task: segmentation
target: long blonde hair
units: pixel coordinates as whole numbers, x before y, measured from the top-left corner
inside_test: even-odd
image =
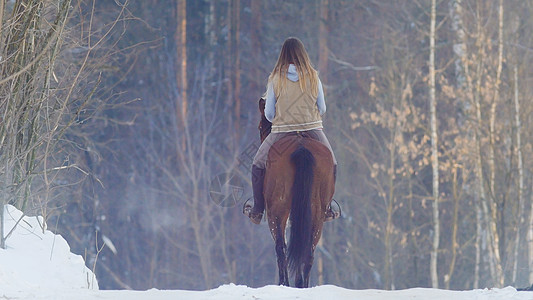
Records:
[[[297,38],[293,37],[289,37],[284,42],[278,59],[276,64],[268,79],[268,81],[273,83],[276,98],[279,99],[280,94],[284,89],[288,80],[287,75],[289,64],[294,64],[297,70],[299,79],[299,84],[302,92],[310,94],[312,97],[316,98],[318,94],[318,73],[311,63],[307,52],[302,42]]]

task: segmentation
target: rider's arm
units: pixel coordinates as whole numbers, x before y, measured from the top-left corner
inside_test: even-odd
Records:
[[[272,82],[269,82],[267,86],[266,98],[265,105],[265,117],[271,122],[272,122],[275,116],[275,108],[276,100],[275,96]]]
[[[326,107],[324,94],[322,84],[319,78],[318,81],[318,88],[317,105],[320,115],[323,115],[326,111]]]

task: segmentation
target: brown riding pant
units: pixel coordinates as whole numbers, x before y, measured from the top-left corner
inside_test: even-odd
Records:
[[[287,135],[294,134],[293,132],[271,132],[267,137],[260,146],[255,156],[252,164],[262,169],[266,168],[266,163],[269,151],[273,145],[279,140]],[[312,129],[314,130],[302,131],[301,134],[318,141],[325,145],[330,151],[332,155],[334,164],[337,165],[337,161],[333,152],[330,144],[322,129]],[[284,149],[272,149],[281,152]]]

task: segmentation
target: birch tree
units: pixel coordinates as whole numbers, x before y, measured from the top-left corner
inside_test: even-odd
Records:
[[[496,274],[496,278],[495,278],[497,286],[503,287],[504,283],[504,277],[500,253],[500,238],[497,226],[498,215],[498,211],[495,186],[495,177],[496,173],[495,168],[495,139],[496,108],[500,100],[500,87],[503,59],[503,0],[500,0],[498,10],[498,53],[496,77],[494,87],[494,96],[492,100],[490,113],[489,138],[490,142],[489,153],[489,162],[490,176],[489,180],[490,194],[488,198],[490,207],[490,223],[493,246]]]
[[[521,213],[525,209],[523,192],[524,188],[524,177],[522,157],[522,150],[521,135],[522,129],[520,117],[520,105],[518,89],[518,66],[515,64],[513,68],[514,82],[514,95],[513,95],[515,111],[515,120],[516,148],[517,159],[518,181],[518,189],[517,193],[518,203],[518,212],[520,213],[517,224],[514,249],[514,261],[512,273],[512,282],[516,284],[519,256],[518,257],[521,230],[520,229],[524,222],[524,217]],[[530,276],[530,283],[532,278]]]
[[[488,113],[489,117],[489,147],[488,177],[484,171],[484,141],[485,137],[483,129],[486,113],[483,108],[485,104],[486,95],[491,91],[493,100],[497,92],[485,86],[491,62],[496,61],[496,78],[501,78],[501,69],[498,67],[503,47],[499,42],[497,60],[491,60],[490,47],[486,47],[485,41],[490,34],[489,30],[483,26],[484,18],[484,3],[477,1],[474,12],[475,18],[472,26],[474,41],[469,44],[469,36],[458,31],[462,36],[465,53],[462,57],[462,63],[466,81],[466,94],[471,104],[471,109],[474,120],[472,127],[473,140],[476,148],[473,168],[475,173],[477,190],[475,196],[477,201],[476,250],[476,262],[474,288],[478,285],[480,272],[479,267],[482,255],[481,243],[486,240],[488,263],[491,277],[497,285],[503,284],[503,273],[500,255],[499,238],[497,219],[497,209],[492,191],[491,179],[493,166],[490,159],[491,119],[491,109]],[[456,11],[462,20],[466,20],[466,11],[462,9],[461,3],[457,1]],[[499,25],[503,26],[500,20]]]
[[[436,35],[435,31],[436,17],[436,0],[432,0],[431,5],[430,36],[429,34],[430,45],[429,66],[429,97],[431,137],[431,160],[432,168],[433,206],[433,236],[430,267],[431,280],[433,288],[438,288],[439,283],[437,265],[440,234],[439,207],[439,170],[438,151],[437,146],[438,142],[437,127],[436,106],[435,83],[435,43]]]

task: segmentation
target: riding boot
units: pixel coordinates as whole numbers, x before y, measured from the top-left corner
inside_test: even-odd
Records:
[[[325,221],[330,221],[339,217],[340,215],[340,211],[334,211],[331,206],[331,203],[327,208],[326,212],[325,213]],[[335,163],[333,170],[334,180],[334,184],[335,186],[337,175],[337,165]]]
[[[245,215],[249,217],[254,224],[260,224],[262,219],[265,206],[265,203],[263,194],[263,190],[265,173],[265,169],[252,165],[252,188],[254,201],[254,205],[252,208],[249,204],[245,204],[243,211]]]

